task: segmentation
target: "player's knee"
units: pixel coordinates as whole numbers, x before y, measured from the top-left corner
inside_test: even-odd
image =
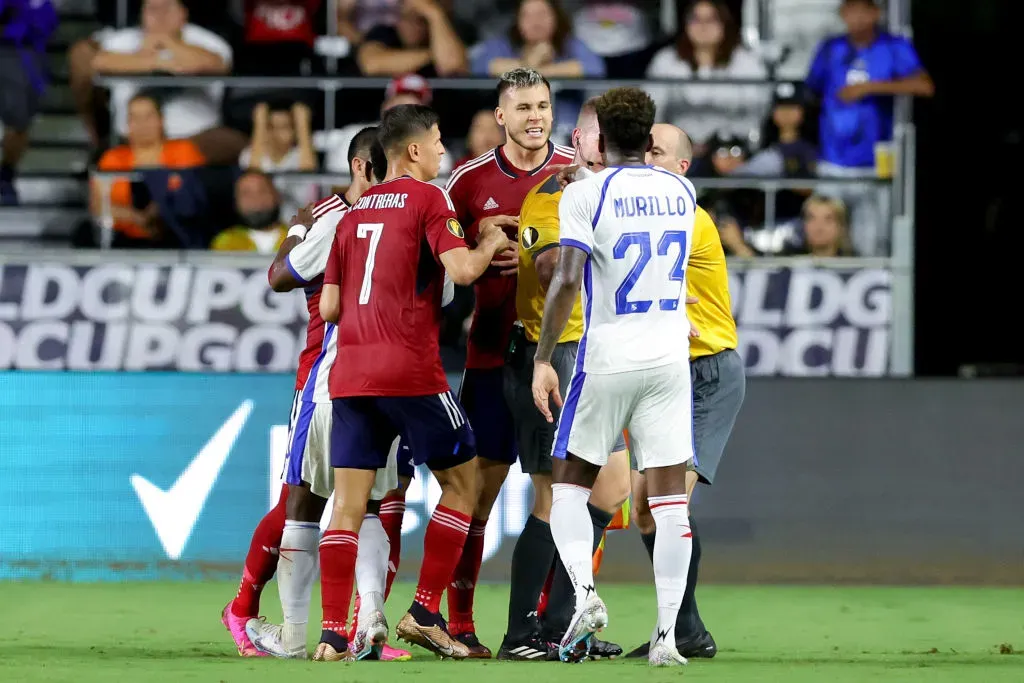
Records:
[[[632,520],[641,534],[646,535],[654,532],[656,527],[654,519],[649,509],[645,504],[642,511],[638,509],[633,508]]]

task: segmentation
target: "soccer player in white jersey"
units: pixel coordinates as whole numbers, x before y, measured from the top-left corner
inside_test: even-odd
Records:
[[[309,225],[294,225],[269,271],[268,278],[275,291],[290,291],[301,287],[305,290],[310,315],[307,350],[300,360],[299,382],[290,420],[288,452],[284,478],[288,486],[284,527],[281,539],[278,584],[284,618],[283,626],[252,617],[245,624],[245,634],[260,652],[282,658],[305,658],[308,615],[312,586],[317,574],[321,516],[334,486],[329,454],[332,412],[326,379],[336,356],[337,342],[334,325],[325,324],[318,311],[322,278],[338,224],[355,201],[386,174],[386,158],[377,140],[377,128],[364,128],[353,138],[348,155],[353,180],[345,195],[333,195],[314,205]],[[387,568],[389,541],[374,509],[370,508],[359,535],[359,589],[381,591]],[[357,632],[352,640],[354,654],[360,658],[373,655],[383,659],[410,659],[408,652],[366,648],[367,638]],[[373,490],[377,501],[397,485],[397,471],[392,461],[388,469],[379,470]],[[374,619],[365,617],[360,625],[363,630],[374,627]]]
[[[619,432],[628,427],[633,452],[648,478],[648,504],[658,526],[653,560],[658,608],[649,656],[650,665],[669,666],[687,663],[674,646],[674,626],[685,588],[691,545],[686,492],[686,465],[693,457],[690,376],[687,341],[691,329],[685,313],[686,290],[684,280],[696,207],[694,188],[687,179],[645,164],[656,107],[647,93],[635,88],[616,88],[599,97],[595,105],[600,131],[599,146],[607,169],[566,187],[560,205],[560,259],[548,291],[534,367],[533,392],[538,409],[551,421],[549,397],[562,407],[554,444],[551,525],[553,538],[576,591],[576,610],[558,649],[562,661],[578,661],[586,656],[592,636],[608,624],[607,609],[595,591],[592,567],[593,533],[587,506],[593,484]],[[573,375],[563,406],[557,374],[549,362],[582,283],[585,326]]]

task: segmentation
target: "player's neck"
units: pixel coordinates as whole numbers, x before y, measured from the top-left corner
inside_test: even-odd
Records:
[[[369,188],[362,185],[362,183],[352,183],[346,191],[343,196],[344,201],[350,206],[354,206],[362,194]]]
[[[876,32],[874,28],[862,32],[854,33],[849,33],[848,37],[850,41],[855,47],[862,48],[870,46],[876,40]]]
[[[516,168],[523,171],[531,171],[542,165],[547,158],[549,151],[549,147],[546,143],[542,148],[535,150],[531,150],[524,148],[510,140],[503,145],[502,150],[507,160]]]
[[[425,182],[429,182],[435,178],[427,177],[419,166],[404,158],[393,161],[389,160],[388,167],[388,171],[385,182],[406,176]]]
[[[610,167],[639,167],[646,166],[646,154],[634,152],[621,152],[617,150],[607,149],[604,152],[606,165]]]

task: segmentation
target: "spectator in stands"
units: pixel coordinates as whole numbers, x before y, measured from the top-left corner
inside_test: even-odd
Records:
[[[129,101],[127,107],[127,144],[112,148],[103,154],[98,164],[98,170],[104,172],[129,172],[151,168],[184,169],[203,165],[205,160],[197,146],[189,139],[168,139],[164,131],[164,119],[157,100],[149,94],[137,94]],[[134,183],[127,179],[116,179],[108,187],[113,229],[130,243],[142,245],[160,243],[163,239],[158,209],[147,195],[142,183]],[[104,183],[94,180],[91,184],[90,208],[93,217],[99,222],[109,217],[104,212]]]
[[[75,45],[71,52],[71,81],[80,111],[94,141],[100,142],[93,112],[93,91],[92,78],[95,73],[123,75],[159,73],[181,75],[221,75],[230,72],[232,52],[227,42],[212,32],[187,22],[187,12],[180,0],[146,0],[143,6],[141,27],[102,32],[99,36],[98,51],[91,60],[86,59],[94,46],[87,41]],[[223,85],[210,85],[197,87],[174,87],[167,90],[164,106],[168,136],[174,138],[193,138],[210,163],[234,163],[246,141],[240,133],[219,126]],[[140,89],[127,83],[113,87],[111,97],[113,110],[117,119],[116,133],[123,136],[127,131],[127,103]]]
[[[496,77],[509,70],[520,67],[533,67],[549,78],[599,78],[605,75],[604,61],[572,34],[572,21],[558,0],[518,0],[516,18],[507,36],[492,38],[473,49],[472,68],[474,75]],[[561,90],[555,101],[555,124],[563,130],[574,126],[583,97],[583,92]]]
[[[818,153],[816,145],[808,140],[804,132],[805,124],[805,102],[802,84],[783,82],[776,87],[771,117],[765,127],[764,140],[765,148],[756,154],[745,164],[735,171],[736,175],[766,177],[813,178]],[[807,190],[780,190],[776,196],[776,222],[782,222],[793,219],[800,215],[805,200],[812,190],[809,182]]]
[[[647,71],[648,78],[694,81],[677,86],[652,85],[649,89],[657,103],[659,120],[672,123],[687,131],[693,140],[696,154],[703,152],[710,137],[718,130],[748,139],[757,131],[766,112],[770,96],[768,87],[753,85],[729,85],[697,84],[703,79],[766,79],[766,70],[759,59],[740,44],[739,30],[729,10],[721,0],[698,0],[687,7],[684,0],[677,0],[677,11],[682,20],[673,44],[657,51]]]
[[[745,257],[751,257],[757,254],[746,243],[743,237],[744,230],[760,222],[763,202],[761,193],[752,190],[711,188],[700,192],[697,200],[714,218],[719,228],[723,246],[727,254]],[[689,175],[695,178],[721,178],[733,175],[750,158],[746,139],[723,132],[714,134],[705,146],[705,151],[694,160]]]
[[[317,25],[322,23],[322,0],[244,0],[244,37],[235,56],[235,73],[241,75],[283,76],[308,75],[312,72],[315,39],[324,30]]]
[[[466,151],[464,156],[452,166],[456,168],[468,161],[476,158],[505,143],[504,131],[497,123],[494,111],[490,109],[484,109],[477,112],[473,117],[466,140]]]
[[[650,13],[651,3],[646,3],[642,0],[587,0],[574,16],[575,35],[592,51],[603,59],[608,78],[639,78],[644,74],[653,56],[655,46]]]
[[[347,38],[352,45],[361,45],[366,34],[374,28],[380,26],[394,26],[398,20],[403,0],[337,0],[337,17],[338,35]]]
[[[47,71],[45,50],[48,41],[58,24],[56,11],[50,0],[41,0],[30,3],[23,0],[0,0],[0,121],[3,125],[2,149],[0,149],[0,205],[17,205],[18,199],[14,183],[16,168],[28,146],[30,127],[46,84]]]
[[[394,76],[407,73],[417,73],[426,77],[459,75],[467,72],[468,66],[464,42],[458,33],[444,6],[437,0],[403,0],[399,17],[394,25],[377,25],[367,33],[357,52],[357,61],[362,74],[369,76]]]
[[[605,73],[603,60],[572,34],[572,22],[558,0],[519,0],[516,15],[516,21],[507,36],[495,38],[482,43],[473,53],[473,75],[496,77],[514,68],[525,67],[534,68],[549,78],[603,77]]]
[[[418,104],[429,105],[432,101],[432,92],[428,83],[423,77],[415,74],[406,74],[395,78],[389,83],[380,111],[381,115],[393,107],[403,104]],[[326,152],[324,167],[327,172],[345,175],[349,174],[349,162],[347,152],[356,134],[364,128],[379,125],[379,121],[352,124],[335,131],[331,131],[324,136],[324,146]],[[445,154],[441,160],[441,175],[447,174],[452,168],[451,155]]]
[[[803,239],[801,243],[788,246],[782,251],[782,255],[808,255],[818,257],[852,257],[857,256],[849,237],[847,210],[843,202],[839,199],[818,195],[813,195],[804,202],[802,214],[802,227]]]
[[[253,133],[251,145],[242,151],[238,164],[243,168],[263,171],[267,173],[304,171],[309,172],[317,170],[317,161],[312,139],[311,122],[311,110],[303,102],[290,105],[260,103],[253,110]],[[315,199],[316,186],[308,181],[280,178],[273,181],[281,194],[285,213],[291,214]]]
[[[932,97],[934,85],[909,40],[883,31],[879,26],[881,12],[875,0],[842,0],[841,16],[847,27],[847,34],[828,39],[820,45],[808,75],[807,85],[821,100],[819,176],[849,178],[868,178],[876,175],[876,151],[879,145],[891,142],[893,137],[894,95]],[[874,255],[883,250],[885,239],[880,230],[888,221],[888,199],[869,185],[838,185],[820,188],[821,192],[841,197],[851,211],[852,238],[862,255]]]
[[[236,209],[241,223],[217,234],[211,243],[210,249],[221,251],[253,251],[263,254],[275,254],[286,237],[288,229],[282,219],[282,211],[280,196],[271,178],[261,171],[251,170],[244,173],[237,181],[235,192]]]

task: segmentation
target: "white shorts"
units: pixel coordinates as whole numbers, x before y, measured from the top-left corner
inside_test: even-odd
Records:
[[[301,392],[296,392],[289,423],[288,447],[283,476],[285,482],[292,485],[309,484],[312,493],[327,500],[334,491],[333,470],[331,466],[330,446],[333,410],[331,403],[315,403],[301,400]],[[382,500],[388,491],[398,487],[397,464],[398,439],[394,440],[388,457],[387,466],[378,470],[370,498],[372,500]]]
[[[689,363],[685,361],[655,368],[611,374],[590,374],[578,371],[572,377],[561,413],[552,454],[556,458],[565,459],[568,453],[599,466],[604,466],[617,438],[624,429],[628,429],[630,450],[635,456],[640,470],[683,464],[693,459],[692,395]]]

